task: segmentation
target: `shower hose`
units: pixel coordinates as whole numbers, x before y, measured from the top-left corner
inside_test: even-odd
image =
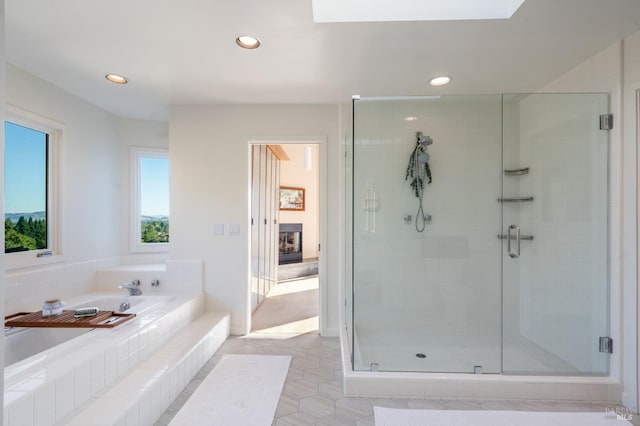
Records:
[[[416,183],[418,191],[419,205],[416,215],[415,224],[416,230],[419,232],[423,232],[425,228],[426,224],[426,218],[425,213],[423,207],[424,183],[424,179],[426,176],[426,172],[423,172],[424,168],[418,160],[418,150],[416,150],[414,162],[416,168],[415,173],[417,179]],[[421,186],[419,183],[421,180],[423,183]]]

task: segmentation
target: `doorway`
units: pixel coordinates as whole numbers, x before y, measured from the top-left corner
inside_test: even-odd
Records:
[[[321,187],[320,183],[321,147],[319,142],[303,141],[272,142],[264,143],[252,142],[249,149],[251,178],[250,197],[250,256],[249,299],[250,331],[265,333],[303,333],[320,331],[320,321],[322,298],[321,260],[320,256],[321,238],[320,215]]]

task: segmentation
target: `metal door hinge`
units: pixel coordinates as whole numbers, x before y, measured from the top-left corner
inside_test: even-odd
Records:
[[[600,337],[599,340],[599,351],[603,353],[613,353],[613,339],[609,337]]]
[[[613,114],[601,114],[600,117],[600,129],[603,130],[609,130],[613,129]]]

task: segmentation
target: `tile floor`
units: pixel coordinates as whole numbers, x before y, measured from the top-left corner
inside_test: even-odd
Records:
[[[341,425],[374,426],[373,405],[402,408],[493,410],[561,411],[566,412],[589,411],[604,411],[607,405],[579,403],[561,403],[538,401],[493,401],[350,398],[344,397],[342,391],[342,377],[339,342],[337,338],[320,337],[315,330],[297,334],[290,328],[281,333],[266,333],[264,329],[246,336],[229,338],[161,417],[155,425],[167,425],[186,401],[224,354],[284,354],[293,356],[291,365],[273,422],[274,426]],[[258,315],[260,310],[269,311],[269,297],[253,316]],[[313,292],[306,291],[310,298],[307,303],[315,304]],[[632,423],[640,426],[640,416],[634,416]],[[278,296],[281,304],[283,293],[281,287]],[[307,317],[308,311],[301,314]],[[287,318],[293,317],[287,313]]]

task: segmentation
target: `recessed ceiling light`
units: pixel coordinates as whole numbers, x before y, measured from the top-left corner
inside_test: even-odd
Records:
[[[246,35],[241,35],[243,36],[239,36],[235,39],[237,45],[245,49],[255,49],[259,47],[261,43],[260,40],[252,36]]]
[[[451,78],[447,76],[437,76],[439,77],[435,77],[430,80],[430,84],[433,86],[442,86],[448,84],[451,80]]]
[[[414,121],[418,120],[418,117],[414,116],[407,116],[409,117],[405,117],[404,120],[408,122]]]
[[[105,78],[111,82],[117,84],[127,84],[129,81],[127,77],[118,74],[110,73],[105,75]]]

